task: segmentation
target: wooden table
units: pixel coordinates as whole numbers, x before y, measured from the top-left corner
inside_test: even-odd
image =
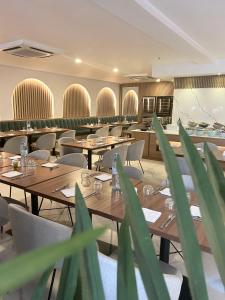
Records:
[[[119,122],[115,122],[108,124],[101,124],[103,123],[94,124],[90,125],[92,124],[81,125],[79,126],[80,128],[89,129],[91,134],[92,133],[94,132],[92,131],[96,131],[96,130],[101,128],[105,126],[113,127],[118,126],[123,126],[137,124],[139,123],[135,121],[120,122],[118,121]]]
[[[73,148],[84,149],[88,151],[88,169],[92,169],[92,152],[99,149],[109,147],[109,145],[112,149],[115,145],[123,144],[124,143],[131,142],[135,140],[135,138],[129,138],[123,137],[125,138],[119,138],[111,136],[107,136],[109,137],[103,138],[103,141],[105,142],[97,143],[94,139],[92,140],[83,140],[79,141],[77,140],[71,143],[63,143],[60,145]]]
[[[142,192],[144,184],[139,181],[134,181],[133,184],[137,187],[139,199],[142,207],[160,211],[162,214],[158,220],[154,223],[148,223],[149,229],[151,233],[161,237],[160,255],[160,259],[166,262],[169,262],[169,251],[170,241],[174,241],[179,242],[180,240],[175,221],[166,228],[161,230],[160,225],[168,218],[168,213],[165,208],[165,199],[168,198],[160,193],[145,199]],[[66,198],[60,191],[52,193],[56,188],[66,185],[73,186],[78,183],[83,194],[84,198],[93,192],[93,183],[89,188],[85,188],[80,184],[81,172],[85,171],[81,169],[80,170],[66,174],[32,186],[27,187],[26,190],[32,194],[37,196],[41,196],[65,205],[74,206],[74,197]],[[88,197],[85,202],[90,214],[95,214],[109,219],[115,221],[121,222],[124,217],[124,204],[121,193],[112,192],[111,187],[111,181],[103,182],[103,189],[101,193]],[[197,235],[201,249],[204,251],[210,252],[210,250],[203,228],[202,222],[198,221],[193,221],[196,229]],[[192,203],[196,203],[196,199],[192,194]],[[93,171],[88,171],[92,174],[97,174]],[[94,176],[92,176],[92,181],[94,181]],[[32,205],[37,206],[33,202]]]

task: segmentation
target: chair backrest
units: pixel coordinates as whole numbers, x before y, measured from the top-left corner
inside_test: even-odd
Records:
[[[82,151],[82,149],[75,148],[71,147],[63,146],[60,144],[67,143],[73,143],[75,140],[75,138],[69,137],[62,137],[58,140],[60,156],[61,157],[68,154],[75,153],[81,153]]]
[[[79,153],[71,153],[66,155],[65,155],[60,158],[61,159],[56,160],[56,163],[68,165],[72,166],[76,166],[82,168],[87,168],[88,163],[86,158],[83,154]]]
[[[191,173],[188,165],[185,158],[183,157],[176,157],[176,159],[177,161],[182,175],[191,175]]]
[[[51,150],[55,147],[56,139],[56,134],[54,133],[47,133],[49,134],[45,134],[41,136],[37,139],[36,144],[37,148],[41,150]]]
[[[76,131],[77,130],[69,130],[67,131],[62,133],[59,138],[66,137],[70,137],[75,139]]]
[[[28,138],[27,140],[27,136],[19,136],[17,137],[13,137],[6,141],[5,145],[4,143],[3,151],[8,152],[15,154],[20,154],[20,145],[23,144],[27,144]]]
[[[117,126],[113,128],[112,129],[110,133],[111,136],[120,137],[122,133],[122,126]]]
[[[28,154],[28,157],[35,159],[44,160],[48,161],[50,157],[50,151],[48,150],[38,150],[34,151]]]
[[[87,139],[96,139],[100,137],[98,134],[89,134],[87,137]]]
[[[190,175],[182,175],[182,179],[186,190],[188,192],[194,192],[195,190],[195,189],[192,178]],[[165,180],[163,180],[162,185],[164,185],[168,187],[170,186],[170,183],[168,178]]]
[[[107,137],[109,134],[109,126],[105,126],[101,128],[97,130],[96,129],[96,134],[100,136],[101,137]]]
[[[126,160],[128,145],[122,145],[122,146],[114,148],[114,149],[108,151],[103,154],[103,167],[106,168],[112,168],[112,165],[115,152],[116,153],[118,153],[120,157],[122,164],[124,164]]]
[[[63,225],[34,215],[30,213],[16,205],[10,203],[9,208],[9,219],[11,223],[12,231],[16,249],[19,254],[30,251],[34,249],[64,240],[70,238],[72,229]]]
[[[123,168],[125,173],[131,178],[138,179],[136,180],[141,180],[143,179],[143,175],[142,171],[135,167],[131,166],[124,166],[124,168]]]
[[[142,125],[143,124],[132,124],[134,125],[130,125],[127,130],[129,131],[137,129],[140,129]]]
[[[145,142],[144,140],[139,140],[141,141],[137,141],[128,146],[127,157],[127,161],[132,161],[141,160],[143,155],[144,148]]]
[[[8,204],[6,200],[4,198],[0,197],[0,227],[3,226],[8,223]]]

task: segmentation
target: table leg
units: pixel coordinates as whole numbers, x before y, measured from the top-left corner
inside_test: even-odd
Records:
[[[88,150],[88,169],[90,169],[91,171],[92,167],[92,150]]]
[[[170,241],[168,239],[162,238],[161,237],[160,248],[160,254],[159,256],[160,260],[166,263],[169,263],[169,257],[170,245]]]
[[[38,196],[33,194],[31,194],[31,202],[32,214],[37,215],[39,215],[38,202]]]

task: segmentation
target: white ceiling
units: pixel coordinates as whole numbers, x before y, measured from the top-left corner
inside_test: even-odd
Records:
[[[38,70],[117,82],[127,82],[126,75],[131,74],[151,74],[152,67],[157,68],[157,65],[178,64],[211,64],[218,63],[218,59],[225,59],[225,40],[223,36],[223,28],[225,28],[225,19],[223,15],[225,10],[225,1],[221,0],[187,0],[71,0],[11,0],[5,1],[1,0],[0,23],[0,43],[21,39],[31,40],[52,47],[62,49],[63,54],[43,59],[27,59],[15,57],[0,51],[0,64],[11,65]],[[80,57],[84,62],[78,66],[74,63],[75,57]],[[112,72],[113,67],[118,67],[120,71],[117,75]]]

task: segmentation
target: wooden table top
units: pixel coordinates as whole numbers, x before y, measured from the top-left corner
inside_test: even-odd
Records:
[[[117,121],[119,122],[115,122],[107,124],[100,123],[96,124],[87,124],[78,126],[81,128],[90,129],[97,129],[107,126],[112,127],[122,125],[122,126],[125,125],[129,125],[138,124],[138,122],[136,121],[131,121],[123,122]]]
[[[47,128],[41,128],[30,130],[23,129],[21,130],[17,130],[3,131],[5,132],[0,131],[0,138],[5,138],[19,136],[25,136],[23,135],[29,136],[35,134],[36,134],[55,133],[60,132],[68,131],[70,129],[66,128],[61,128],[55,127],[49,128],[45,127]]]
[[[81,172],[85,171],[90,172],[90,174],[96,175],[96,171],[80,169],[80,170],[66,174],[39,184],[29,186],[26,190],[33,194],[47,198],[66,205],[74,205],[74,197],[66,198],[60,191],[52,193],[57,188],[66,186],[71,187],[75,186],[75,183],[78,183],[84,197],[90,195],[94,190],[93,186],[94,176],[89,177],[92,182],[90,187],[83,187],[81,184]],[[100,194],[98,194],[91,196],[86,199],[86,203],[87,207],[91,213],[116,221],[122,221],[124,217],[124,205],[121,193],[113,193],[111,187],[111,181],[108,181],[103,183],[103,188]],[[133,184],[137,187],[139,199],[142,207],[148,208],[162,212],[162,214],[158,220],[154,223],[149,223],[149,228],[150,232],[156,235],[170,240],[179,242],[180,241],[175,221],[166,228],[161,230],[160,225],[169,217],[165,207],[165,200],[167,197],[159,193],[148,198],[144,198],[142,190],[144,184],[139,181],[134,180]],[[202,222],[198,221],[193,221],[195,226],[200,246],[203,251],[211,252],[210,251],[203,227]],[[196,200],[193,195],[192,203],[196,203]]]
[[[5,152],[0,152],[0,168],[5,168],[3,167],[11,166],[12,164],[12,159],[9,158],[15,156],[16,155],[11,153]]]
[[[105,147],[112,146],[125,143],[134,141],[136,139],[134,138],[126,138],[128,137],[118,138],[113,136],[109,136],[105,138],[103,138],[103,142],[99,143],[95,143],[97,142],[93,139],[89,140],[80,140],[82,141],[75,140],[74,142],[70,143],[63,143],[61,144],[62,146],[71,147],[89,150],[94,150],[99,149]]]

